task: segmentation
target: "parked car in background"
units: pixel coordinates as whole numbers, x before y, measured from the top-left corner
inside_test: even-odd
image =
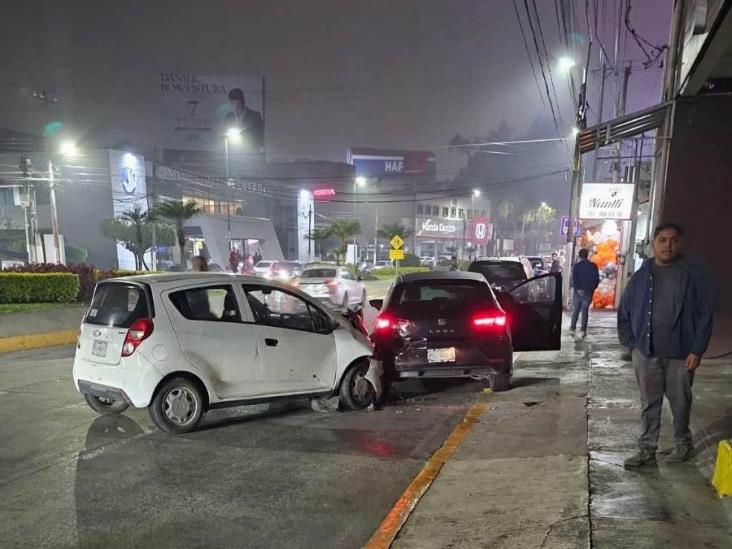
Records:
[[[560,348],[562,310],[560,276],[549,275],[523,282],[508,293],[497,297],[484,277],[480,273],[460,272],[432,272],[399,276],[384,300],[372,300],[371,305],[380,310],[371,337],[374,344],[374,358],[383,361],[386,376],[391,379],[414,378],[453,378],[458,377],[487,378],[494,392],[509,389],[514,351],[556,350]]]
[[[422,256],[424,257],[420,257],[420,265],[428,267],[433,268],[437,265],[437,262],[435,258],[430,256]]]
[[[300,277],[292,284],[312,297],[340,308],[345,309],[349,306],[360,304],[365,305],[367,298],[366,290],[359,277],[355,276],[347,267],[331,267],[326,266],[305,269]]]
[[[516,257],[500,257],[496,258],[479,259],[472,261],[467,271],[482,274],[494,290],[501,292],[507,292],[519,284],[535,276],[533,267],[528,259]]]
[[[184,433],[195,429],[205,412],[211,409],[286,398],[311,398],[339,395],[342,406],[351,410],[367,407],[374,397],[373,387],[364,379],[372,350],[367,338],[344,319],[302,292],[279,282],[233,274],[171,273],[127,277],[103,281],[97,284],[91,305],[83,320],[73,367],[73,382],[91,408],[101,414],[119,414],[131,405],[140,408],[147,407],[153,422],[159,429],[172,433]]]

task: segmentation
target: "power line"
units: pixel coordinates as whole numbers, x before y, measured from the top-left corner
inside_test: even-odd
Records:
[[[532,0],[533,7],[540,38],[543,49],[550,81],[558,114],[562,127],[564,127],[564,123],[559,99],[558,98],[554,82],[550,59],[548,55],[547,49],[540,18],[540,15],[537,7],[536,0]]]
[[[527,0],[524,0],[525,9],[528,17],[529,25],[537,54],[544,84],[546,90],[547,98],[557,132],[558,137],[562,135],[562,133],[552,101],[548,83],[544,69],[544,65],[542,59],[539,46],[538,41],[532,20]]]
[[[527,54],[537,89],[538,93],[543,105],[546,111],[547,105],[540,87],[534,63],[531,55],[523,25],[521,21],[517,6],[516,5],[516,0],[513,0],[513,4],[523,41]]]

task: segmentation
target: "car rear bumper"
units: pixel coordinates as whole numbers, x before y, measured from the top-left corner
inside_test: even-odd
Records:
[[[82,394],[92,390],[125,395],[124,400],[136,407],[146,407],[150,402],[157,386],[163,377],[159,370],[137,350],[132,356],[123,358],[115,365],[109,365],[97,363],[77,355],[74,360],[73,369],[73,377],[76,388]],[[94,392],[90,393],[99,396],[105,396]]]
[[[123,401],[129,404],[133,404],[128,395],[122,390],[118,388],[82,380],[78,380],[78,389],[82,394],[86,394],[118,401]]]
[[[408,368],[395,368],[394,371],[396,377],[400,379],[419,378],[481,378],[496,374],[510,374],[511,370],[510,365],[492,366],[484,366],[480,365],[476,366],[456,365],[444,366],[446,365],[430,365],[412,366]]]

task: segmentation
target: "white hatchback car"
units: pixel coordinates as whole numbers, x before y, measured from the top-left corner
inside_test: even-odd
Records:
[[[263,402],[284,398],[316,398],[339,395],[341,406],[351,409],[365,408],[373,400],[373,387],[364,378],[372,351],[367,338],[349,323],[302,292],[280,283],[241,275],[201,273],[171,273],[125,277],[97,283],[91,305],[83,320],[73,368],[74,383],[92,409],[103,414],[122,413],[128,406],[147,407],[155,425],[166,432],[181,433],[193,430],[206,410],[213,408]]]
[[[360,305],[365,308],[367,300],[366,290],[359,277],[355,276],[348,268],[325,266],[307,267],[293,284],[312,297],[343,309],[353,305]]]

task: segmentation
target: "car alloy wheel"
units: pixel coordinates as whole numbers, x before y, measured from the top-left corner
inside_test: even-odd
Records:
[[[195,394],[186,387],[173,387],[168,391],[163,400],[163,411],[167,419],[172,423],[179,426],[186,426],[196,417],[196,413],[200,405]]]

